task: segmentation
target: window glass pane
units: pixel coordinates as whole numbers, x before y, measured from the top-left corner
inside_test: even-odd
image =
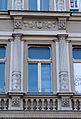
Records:
[[[41,66],[41,91],[44,92],[51,92],[51,64],[49,63],[42,63]]]
[[[75,92],[77,93],[81,93],[81,63],[74,63],[74,80]]]
[[[8,4],[8,0],[0,0],[0,10],[7,10],[8,8],[7,9]]]
[[[49,59],[50,57],[50,48],[46,47],[30,47],[28,50],[28,57],[32,59]]]
[[[28,91],[31,92],[38,92],[38,64],[36,63],[29,63],[28,66]]]
[[[5,79],[5,63],[0,63],[0,91],[4,91]]]
[[[81,59],[81,48],[73,48],[73,58],[76,59]]]
[[[6,48],[4,47],[0,47],[0,58],[5,58],[5,57],[6,53],[5,55],[6,51]]]
[[[37,10],[37,0],[30,0],[28,1],[29,3],[29,10]]]
[[[40,0],[40,10],[43,11],[49,11],[49,0]]]

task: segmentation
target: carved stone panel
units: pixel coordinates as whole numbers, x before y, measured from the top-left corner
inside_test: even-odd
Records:
[[[59,19],[58,24],[58,29],[61,30],[66,30],[66,20],[64,19]]]
[[[57,30],[57,22],[55,21],[24,21],[23,24],[23,29],[26,30]]]
[[[17,10],[22,10],[23,8],[23,4],[24,6],[23,1],[25,0],[14,0],[14,9]]]
[[[60,91],[68,91],[69,90],[68,77],[68,72],[60,72],[59,76],[60,80]]]
[[[69,99],[70,98],[62,98],[61,101],[61,106],[64,107],[69,107],[70,106]]]
[[[16,97],[12,98],[12,107],[20,107],[20,98]]]
[[[14,19],[14,28],[17,29],[21,29],[22,27],[22,19]]]
[[[13,72],[12,75],[12,90],[15,91],[20,91],[21,89],[21,73],[19,72]]]
[[[64,11],[65,9],[65,0],[56,0],[56,10],[59,11]]]

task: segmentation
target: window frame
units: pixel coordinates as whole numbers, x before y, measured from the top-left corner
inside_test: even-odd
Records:
[[[4,91],[0,91],[0,93],[7,93],[9,90],[9,84],[10,80],[9,82],[10,69],[10,45],[9,41],[4,41],[4,38],[3,41],[1,39],[0,44],[1,48],[2,46],[6,48],[5,57],[5,58],[0,59],[0,62],[5,62],[5,73],[4,86]]]
[[[69,44],[69,48],[70,48],[69,52],[70,56],[69,55],[70,59],[70,73],[71,83],[70,81],[71,85],[71,91],[76,94],[78,94],[80,93],[76,93],[74,83],[74,70],[73,63],[79,63],[80,61],[76,59],[73,58],[73,48],[77,47],[75,46],[80,47],[81,46],[81,42],[79,41],[71,41]]]
[[[27,63],[37,63],[38,65],[38,73],[39,71],[38,76],[38,92],[42,92],[41,89],[41,77],[40,79],[41,75],[41,68],[39,68],[43,66],[40,64],[45,63],[50,63],[51,64],[52,63],[51,54],[51,48],[52,47],[48,46],[43,45],[45,46],[35,45],[30,45],[29,44],[28,49],[31,47],[36,47],[34,48],[38,47],[42,48],[45,47],[50,49],[50,58],[48,59],[31,59],[27,57]],[[52,78],[52,73],[51,76]],[[52,65],[51,66],[52,68]],[[52,82],[51,81],[51,83],[52,83]]]
[[[32,92],[28,92],[28,65],[27,61],[28,51],[28,46],[31,45],[44,45],[52,47],[51,48],[51,55],[50,53],[52,61],[51,66],[51,76],[52,74],[51,79],[51,92],[46,92],[50,94],[51,93],[55,93],[56,95],[57,89],[57,80],[56,71],[57,73],[56,64],[56,42],[55,44],[54,40],[50,40],[50,37],[49,40],[46,40],[47,36],[46,38],[40,37],[41,38],[37,38],[36,41],[34,36],[31,40],[31,38],[27,39],[29,40],[25,39],[24,46],[24,53],[23,58],[24,56],[24,60],[23,64],[24,62],[23,67],[24,65],[23,72],[23,80],[24,78],[23,85],[24,85],[23,89],[25,93],[34,93]],[[44,95],[44,92],[40,92],[43,93]],[[39,93],[38,91],[37,94]]]

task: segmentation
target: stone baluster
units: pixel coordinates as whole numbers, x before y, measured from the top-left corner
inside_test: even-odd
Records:
[[[7,110],[7,99],[5,98],[2,100],[4,101],[3,104],[3,110]]]
[[[81,99],[79,99],[79,107],[81,111]]]
[[[49,112],[50,108],[50,99],[47,99],[47,109]]]
[[[2,110],[2,99],[0,97],[0,110]]]
[[[56,110],[56,99],[51,100],[53,101],[53,111]]]
[[[25,99],[25,110],[28,110],[28,99]]]
[[[34,99],[31,99],[31,110],[34,110]]]
[[[36,110],[39,110],[39,99],[36,99],[37,104],[36,105]]]
[[[42,103],[42,110],[46,110],[43,108],[45,108],[44,99],[41,99]]]
[[[77,99],[73,99],[74,103],[74,110],[78,110]]]

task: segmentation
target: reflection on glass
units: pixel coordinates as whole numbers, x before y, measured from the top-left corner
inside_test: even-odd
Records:
[[[81,93],[81,63],[74,63],[74,80],[75,92],[77,93]]]
[[[38,64],[36,63],[29,63],[28,66],[28,91],[31,92],[38,92]]]
[[[49,0],[40,0],[40,10],[43,11],[49,11]]]
[[[32,59],[49,59],[50,57],[50,48],[46,47],[30,47],[28,50],[28,57]]]
[[[42,63],[41,66],[41,91],[44,92],[50,92],[51,90],[51,64],[49,63]]]
[[[0,91],[4,91],[4,87],[5,79],[5,63],[0,63]]]

